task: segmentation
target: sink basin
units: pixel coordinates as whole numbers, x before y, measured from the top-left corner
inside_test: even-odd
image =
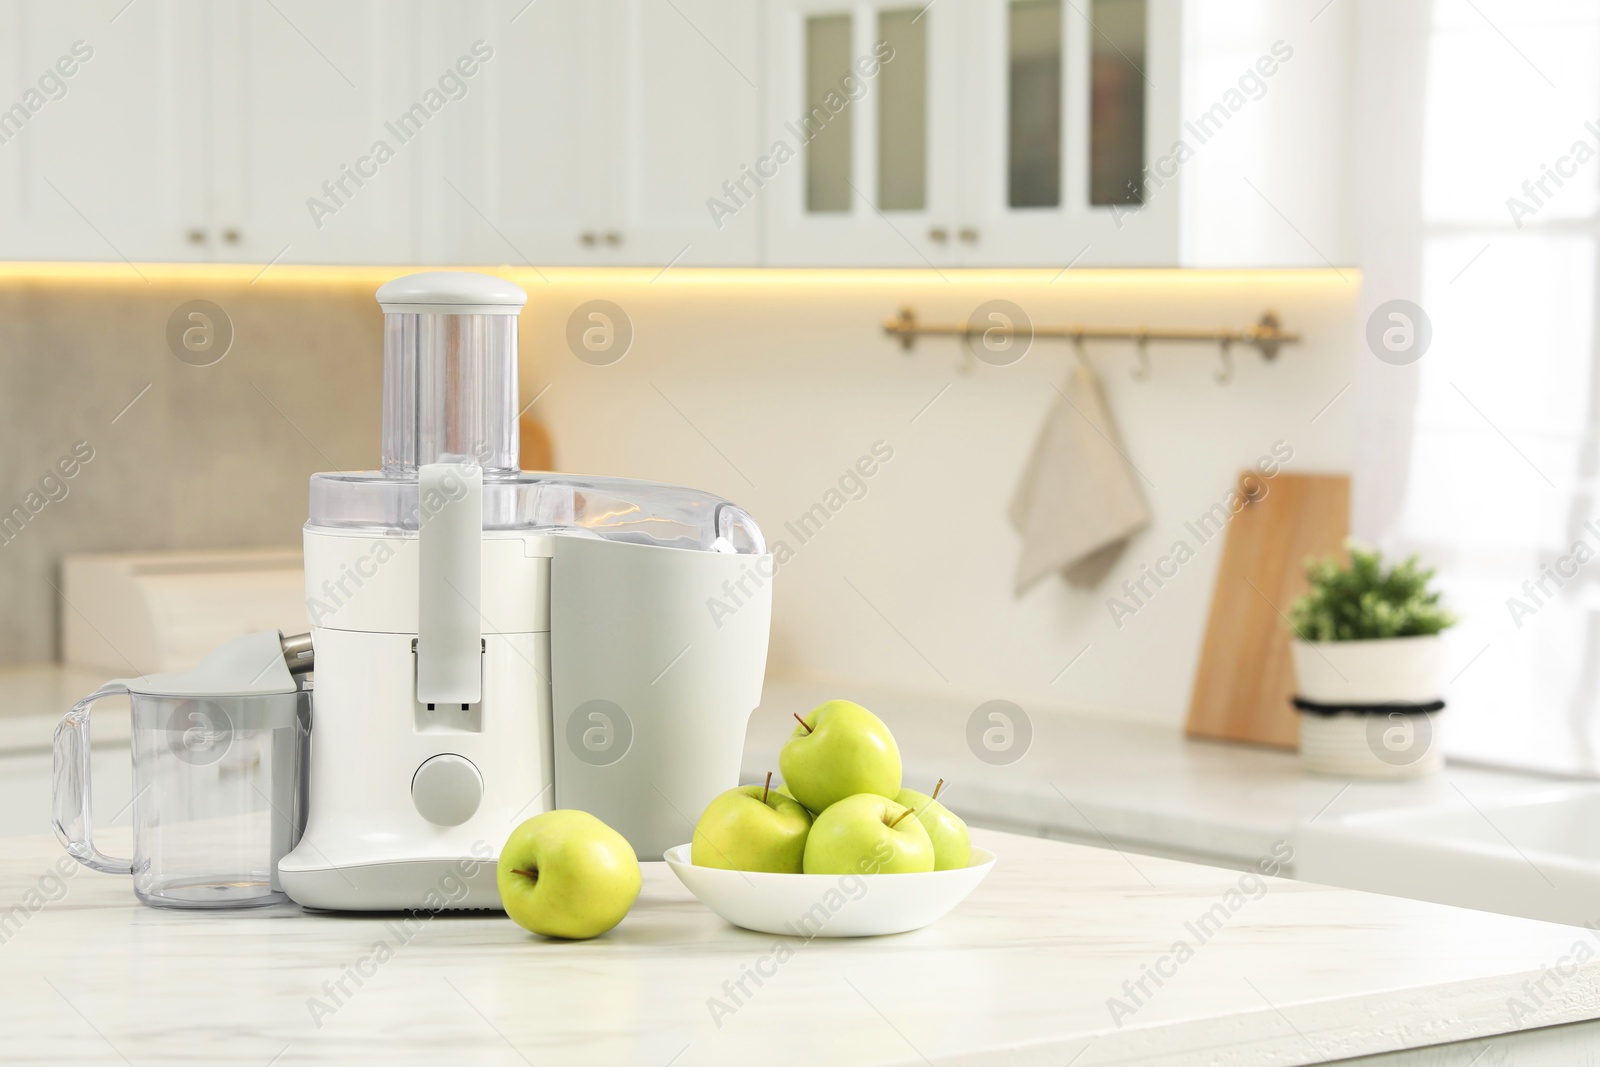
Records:
[[[1600,924],[1600,785],[1561,786],[1517,798],[1476,803],[1458,791],[1455,800],[1435,806],[1325,817],[1301,826],[1296,835],[1295,875],[1297,879],[1575,925]]]

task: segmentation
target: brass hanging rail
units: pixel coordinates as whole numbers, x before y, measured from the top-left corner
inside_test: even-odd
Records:
[[[1074,341],[1095,340],[1132,340],[1142,348],[1149,342],[1202,342],[1226,347],[1236,344],[1254,346],[1264,359],[1271,360],[1277,356],[1282,345],[1300,342],[1300,333],[1283,330],[1276,313],[1265,311],[1256,324],[1241,330],[1223,328],[1211,330],[1150,327],[1100,327],[1077,324],[1069,326],[1034,326],[1020,330],[1009,327],[985,327],[967,323],[923,323],[918,320],[912,307],[902,307],[897,315],[884,321],[884,332],[899,339],[903,349],[911,350],[918,336],[953,336],[968,338],[997,332],[1003,336],[1017,335]]]

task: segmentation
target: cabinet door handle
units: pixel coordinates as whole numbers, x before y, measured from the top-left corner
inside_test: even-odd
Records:
[[[978,242],[979,234],[977,229],[972,227],[962,227],[958,232],[959,239],[969,244]]]
[[[943,244],[948,240],[948,232],[946,228],[941,226],[935,226],[929,228],[928,237],[932,242]]]
[[[604,240],[606,244],[614,247],[620,245],[622,241],[622,236],[620,232],[616,231],[609,231],[604,234]]]
[[[207,239],[207,232],[202,228],[191,228],[186,233],[186,237],[189,243],[195,245],[204,244]]]
[[[236,228],[228,228],[223,231],[222,236],[223,240],[229,244],[237,244],[241,242],[242,238],[242,234],[240,230]]]
[[[580,234],[579,239],[580,243],[586,247],[593,247],[597,242],[597,235],[592,231],[585,231]]]

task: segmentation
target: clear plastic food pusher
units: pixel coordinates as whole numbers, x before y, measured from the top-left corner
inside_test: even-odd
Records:
[[[414,474],[419,466],[469,456],[483,468],[486,477],[515,474],[519,468],[517,416],[517,312],[527,299],[519,287],[496,278],[452,272],[433,272],[397,279],[381,288],[378,295],[385,312],[382,466],[385,474]]]
[[[767,549],[759,527],[747,512],[717,495],[697,489],[638,480],[527,472],[519,470],[517,321],[527,296],[516,284],[490,275],[440,271],[412,275],[387,282],[376,294],[385,316],[381,470],[317,473],[311,478],[308,526],[334,529],[406,532],[418,530],[424,510],[418,472],[430,464],[467,462],[482,468],[482,528],[487,531],[535,530],[642,544],[749,555],[762,555]]]

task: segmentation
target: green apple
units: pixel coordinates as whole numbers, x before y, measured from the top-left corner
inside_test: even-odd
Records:
[[[595,937],[615,927],[629,911],[640,891],[642,878],[636,855],[626,838],[590,813],[577,810],[553,810],[526,820],[514,829],[503,847],[497,865],[497,882],[502,904],[510,918],[529,931],[551,937],[578,939]]]
[[[781,784],[773,788],[776,792],[791,799],[797,800],[786,784]],[[806,809],[809,815],[814,819],[818,812]]]
[[[750,785],[729,790],[714,798],[702,814],[694,832],[690,859],[695,866],[768,873],[801,873],[805,843],[813,818],[795,798],[770,787],[770,773],[767,786]]]
[[[779,754],[779,764],[786,787],[810,812],[823,813],[834,803],[856,794],[869,793],[892,799],[901,790],[901,758],[891,732],[879,718],[861,705],[845,700],[829,700],[816,707],[800,721]]]
[[[928,833],[933,846],[935,858],[934,870],[962,869],[970,865],[971,850],[970,835],[965,822],[936,800],[944,783],[941,778],[932,796],[910,789],[902,789],[895,799],[900,804],[915,810],[915,817]]]
[[[927,831],[913,816],[913,810],[878,794],[858,794],[834,803],[816,817],[806,843],[803,864],[805,874],[839,874],[922,873],[934,870],[935,852]]]

